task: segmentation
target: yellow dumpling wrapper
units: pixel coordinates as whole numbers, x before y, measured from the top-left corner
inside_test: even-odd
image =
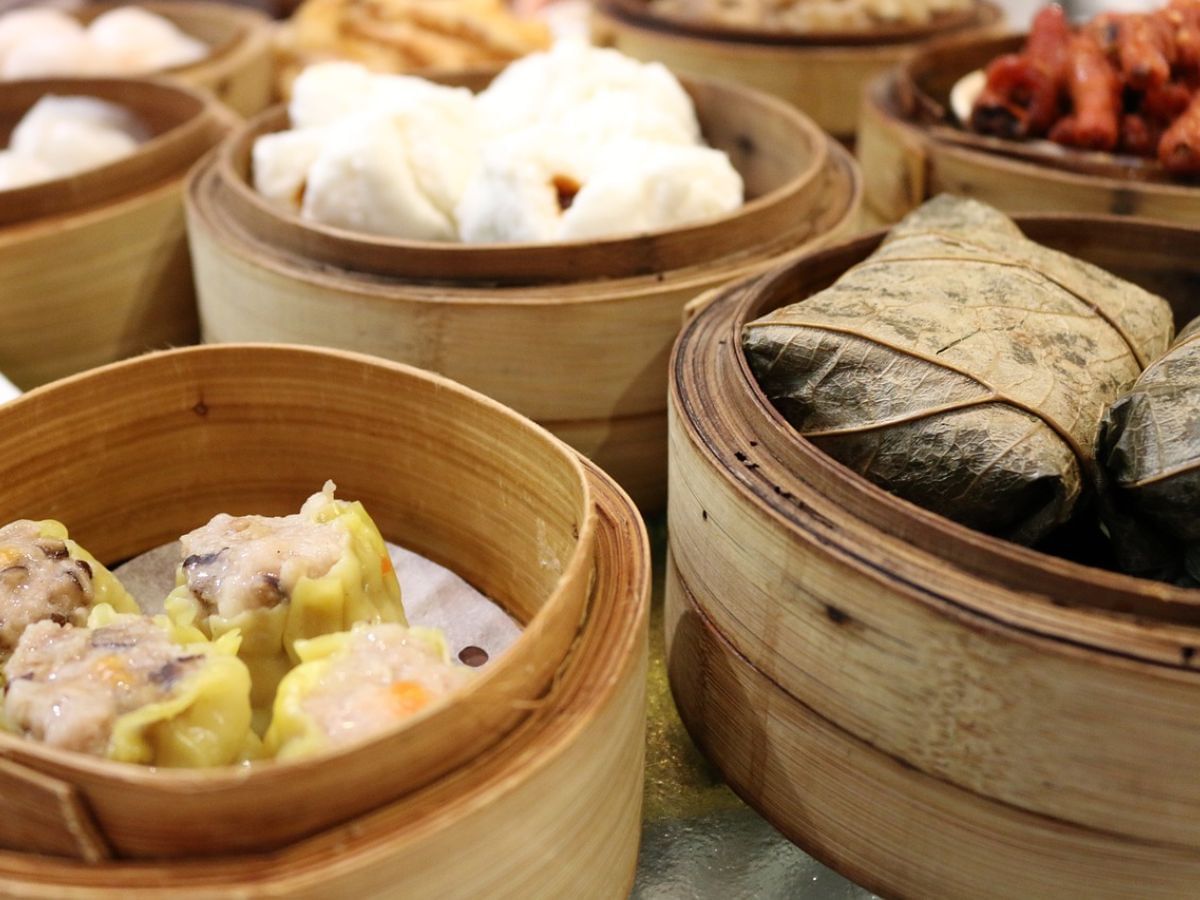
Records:
[[[106,603],[119,612],[136,613],[140,611],[136,602],[111,572],[69,536],[67,528],[57,520],[18,520],[0,528],[0,624],[0,666],[9,657],[25,627],[45,618],[82,625],[91,609]],[[5,683],[0,671],[0,688]]]
[[[177,586],[167,598],[165,608],[174,621],[194,625],[215,640],[235,629],[243,635],[239,654],[252,673],[252,705],[265,714],[271,707],[279,680],[300,660],[295,648],[298,641],[346,630],[359,622],[406,622],[400,589],[384,539],[361,503],[334,499],[332,482],[308,499],[298,515],[274,519],[259,517],[217,517],[207,525],[261,532],[260,540],[279,540],[283,556],[294,551],[287,543],[289,529],[301,544],[312,534],[310,526],[330,526],[338,537],[337,559],[321,575],[302,574],[290,584],[284,574],[264,566],[258,569],[236,562],[243,580],[257,571],[265,589],[279,592],[273,602],[223,615],[221,597],[216,603],[206,602],[194,592],[196,578],[185,561],[177,571]],[[221,563],[218,534],[203,538],[218,555],[212,564],[230,566],[234,561]],[[249,558],[255,552],[239,542],[231,544]],[[205,529],[198,529],[185,538],[200,534]]]
[[[32,626],[9,664],[13,680],[4,702],[7,728],[51,746],[99,755],[116,761],[165,767],[188,768],[228,765],[261,756],[261,743],[251,729],[250,674],[237,655],[240,636],[234,631],[211,643],[195,628],[174,623],[168,617],[121,614],[105,603],[92,610],[85,629],[45,622]]]
[[[264,754],[279,759],[293,759],[326,752],[338,746],[369,738],[414,716],[472,678],[473,671],[452,662],[443,634],[435,629],[384,624],[379,626],[357,626],[352,630],[296,643],[301,662],[279,683],[271,723],[264,737]]]

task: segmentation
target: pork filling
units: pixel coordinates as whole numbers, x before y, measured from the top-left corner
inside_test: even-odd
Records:
[[[382,624],[355,631],[346,651],[335,659],[303,702],[304,711],[333,743],[350,743],[387,729],[399,721],[418,712],[435,700],[465,683],[473,675],[470,669],[444,661],[424,640],[410,634],[403,625]]]
[[[3,707],[9,727],[24,736],[54,747],[104,756],[117,718],[125,714],[169,697],[183,678],[195,670],[205,657],[173,643],[165,630],[148,617],[126,617],[111,625],[93,629],[44,621],[27,627],[4,671],[7,678]]]
[[[60,624],[85,625],[94,594],[91,567],[86,561],[71,559],[65,542],[54,537],[42,537],[37,522],[20,520],[0,528],[0,660],[7,658],[13,651],[26,627],[45,619]]]
[[[346,532],[331,523],[315,523],[303,513],[281,517],[217,515],[207,524],[182,537],[183,567],[187,587],[200,603],[207,614],[231,618],[245,611],[273,607],[288,600],[297,582],[303,577],[318,578],[326,575],[346,550],[349,538]]]

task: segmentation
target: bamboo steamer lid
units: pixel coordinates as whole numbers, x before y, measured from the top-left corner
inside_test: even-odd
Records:
[[[212,342],[262,340],[324,344],[367,352],[434,369],[475,388],[529,416],[591,456],[649,509],[662,507],[665,487],[665,377],[667,360],[684,305],[702,293],[853,228],[859,203],[858,175],[848,157],[802,115],[778,101],[732,84],[689,82],[708,141],[728,152],[747,183],[751,202],[728,216],[661,233],[575,244],[471,246],[391,240],[314,225],[268,205],[248,184],[250,148],[256,135],[284,127],[284,111],[269,111],[232,136],[215,156],[194,171],[188,191],[189,222],[204,340]]]
[[[431,709],[402,729],[321,757],[241,768],[158,770],[102,760],[0,735],[0,845],[80,857],[209,855],[275,848],[418,790],[471,761],[525,720],[560,674],[583,621],[593,569],[596,516],[591,486],[575,454],[536,426],[494,402],[429,373],[352,354],[283,347],[229,346],[167,351],[104,367],[36,390],[0,408],[0,471],[7,471],[12,488],[0,502],[0,518],[57,518],[103,562],[120,561],[173,540],[218,512],[276,514],[292,512],[308,493],[331,477],[345,497],[362,500],[385,536],[451,569],[501,605],[525,627],[516,644],[453,699]]]
[[[187,34],[204,42],[211,50],[207,57],[193,64],[168,70],[161,75],[209,92],[230,109],[242,116],[255,115],[269,105],[273,96],[274,58],[272,46],[272,23],[263,13],[248,8],[201,0],[136,1],[137,6],[166,18]],[[76,13],[82,22],[89,22],[104,12],[131,3],[111,2],[107,3],[89,3]]]
[[[770,309],[820,290],[874,249],[883,236],[876,232],[727,290],[684,330],[673,356],[667,621],[669,667],[675,695],[692,734],[743,797],[807,850],[881,893],[900,895],[1164,896],[1188,894],[1200,867],[1200,784],[1178,772],[1200,749],[1200,674],[1196,670],[1200,593],[1092,569],[976,533],[900,501],[836,463],[794,432],[757,389],[740,350],[740,326]],[[1133,219],[1046,217],[1017,219],[1029,237],[1146,284],[1172,300],[1178,320],[1194,315],[1200,243],[1191,229]]]
[[[0,207],[0,281],[4,286],[4,303],[0,311],[0,370],[23,389],[152,348],[195,341],[198,329],[181,198],[185,175],[192,164],[216,144],[233,124],[232,115],[216,102],[193,89],[161,82],[93,79],[53,79],[0,84],[0,140],[5,144],[18,119],[47,93],[87,95],[114,102],[134,112],[151,130],[153,137],[125,159],[66,178],[4,192]]]
[[[1008,212],[1128,215],[1193,225],[1200,216],[1200,189],[1160,173],[1156,164],[1126,167],[1108,154],[1045,150],[1037,152],[1018,143],[960,133],[953,126],[927,123],[935,106],[945,106],[950,88],[962,76],[985,65],[998,55],[1018,51],[1026,38],[1011,35],[959,37],[933,43],[905,65],[874,79],[865,93],[857,151],[864,172],[866,209],[877,223],[895,222],[928,199],[944,192],[968,195]]]
[[[592,22],[593,41],[643,60],[656,60],[681,73],[712,78],[728,78],[784,99],[810,116],[822,128],[844,142],[854,141],[863,89],[869,81],[910,58],[926,40],[945,34],[992,35],[1002,30],[1003,13],[990,2],[979,2],[969,13],[942,15],[926,26],[889,27],[863,33],[792,35],[682,23],[649,13],[645,0],[603,0],[594,10]]]

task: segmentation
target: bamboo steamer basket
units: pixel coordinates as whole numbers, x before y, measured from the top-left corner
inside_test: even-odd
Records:
[[[573,244],[523,245],[461,245],[408,242],[356,234],[311,224],[267,204],[247,183],[253,138],[285,126],[285,112],[278,108],[251,122],[192,176],[187,201],[203,337],[210,342],[261,340],[323,344],[367,352],[432,369],[471,386],[528,415],[594,459],[648,509],[662,508],[665,491],[665,394],[667,362],[684,304],[704,292],[853,228],[859,202],[857,174],[850,159],[805,117],[777,100],[733,85],[695,81],[689,85],[710,143],[729,152],[747,184],[751,202],[728,216],[657,234]]]
[[[645,681],[650,562],[646,533],[631,500],[589,463],[587,475],[597,509],[595,585],[580,637],[549,695],[502,742],[482,751],[454,774],[370,814],[267,856],[222,857],[192,860],[87,863],[0,851],[0,896],[62,900],[237,897],[358,898],[398,896],[464,898],[485,895],[505,898],[626,897],[632,884],[639,838],[643,778]]]
[[[230,346],[169,351],[106,367],[42,388],[0,408],[0,468],[12,481],[0,505],[0,518],[58,518],[101,560],[114,563],[168,542],[219,513],[292,513],[306,496],[331,477],[345,497],[362,500],[385,536],[453,570],[508,610],[525,628],[517,643],[461,692],[396,731],[326,756],[271,764],[201,770],[159,770],[101,760],[0,734],[0,845],[97,859],[109,856],[171,856],[227,853],[276,847],[365,812],[421,787],[470,761],[525,719],[558,675],[580,630],[592,577],[596,515],[591,487],[573,451],[504,407],[437,376],[364,357],[299,348]],[[95,490],[98,472],[104,473],[106,490]]]
[[[660,61],[677,72],[703,77],[728,78],[784,99],[812,117],[820,127],[846,143],[854,140],[863,88],[870,80],[909,59],[926,40],[945,34],[991,35],[1001,32],[1003,15],[998,6],[980,1],[970,13],[938,17],[928,26],[890,27],[863,34],[784,35],[674,22],[649,12],[645,0],[604,0],[596,5],[592,19],[592,40],[644,61]]]
[[[135,5],[168,19],[184,32],[210,46],[210,55],[194,64],[167,70],[162,75],[211,93],[226,106],[242,116],[251,116],[267,108],[273,97],[274,58],[272,46],[272,24],[264,14],[253,9],[200,0],[154,0],[147,2],[130,2],[88,4],[77,12],[78,18],[86,24],[106,11],[122,6]]]
[[[742,324],[778,306],[820,290],[871,252],[883,237],[878,231],[728,289],[684,329],[673,355],[670,430],[670,524],[666,627],[671,685],[689,731],[738,792],[803,848],[874,890],[895,896],[1181,896],[1191,894],[1200,871],[1200,781],[1188,775],[1200,746],[1200,674],[1196,669],[1200,593],[1091,569],[973,532],[893,497],[822,454],[790,428],[757,388],[739,347]],[[1193,230],[1135,219],[1035,217],[1017,220],[1030,237],[1165,292],[1181,321],[1197,312],[1200,239]]]
[[[0,144],[7,145],[11,130],[24,113],[46,93],[89,95],[117,103],[136,113],[155,135],[128,157],[77,175],[0,193],[0,276],[4,302],[0,310],[0,370],[23,389],[156,347],[196,341],[198,327],[181,196],[186,170],[222,138],[233,122],[230,112],[191,88],[148,81],[54,79],[0,84]]]
[[[868,87],[862,109],[857,153],[864,172],[866,209],[880,223],[895,222],[929,198],[943,192],[969,195],[1009,212],[1126,215],[1194,225],[1200,215],[1200,188],[1155,172],[1155,166],[1125,168],[1107,154],[1044,150],[1040,152],[1019,143],[968,135],[949,125],[929,124],[925,113],[935,105],[945,107],[950,88],[962,76],[985,65],[998,55],[1020,50],[1025,36],[973,36],[937,42],[921,52],[906,65],[879,77]]]

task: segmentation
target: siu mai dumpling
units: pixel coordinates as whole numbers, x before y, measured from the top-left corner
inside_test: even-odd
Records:
[[[31,625],[44,621],[65,625],[84,626],[92,609],[99,604],[107,604],[121,612],[135,613],[139,611],[135,602],[113,575],[89,553],[68,537],[67,529],[57,521],[18,520],[0,528],[0,666],[10,657],[23,633]]]
[[[279,684],[272,721],[264,740],[266,754],[282,759],[306,756],[373,737],[418,713],[471,679],[474,671],[451,660],[442,633],[433,629],[386,624],[357,627],[350,631],[300,642],[296,648],[301,661]]]
[[[250,729],[249,672],[236,655],[238,638],[234,633],[210,644],[197,630],[177,627],[166,618],[119,614],[103,604],[93,611],[85,628],[45,620],[26,629],[5,669],[8,680],[4,700],[4,722],[9,731],[52,747],[84,753],[118,761],[168,767],[200,767],[230,764],[257,754],[259,743]]]
[[[252,671],[254,708],[269,710],[279,680],[297,660],[295,641],[346,630],[358,622],[405,622],[399,586],[383,538],[361,503],[334,499],[334,485],[329,481],[322,492],[309,497],[298,514],[278,517],[220,515],[181,538],[183,560],[176,574],[177,588],[167,597],[166,610],[175,621],[195,625],[214,640],[237,628],[242,636],[240,655]]]

